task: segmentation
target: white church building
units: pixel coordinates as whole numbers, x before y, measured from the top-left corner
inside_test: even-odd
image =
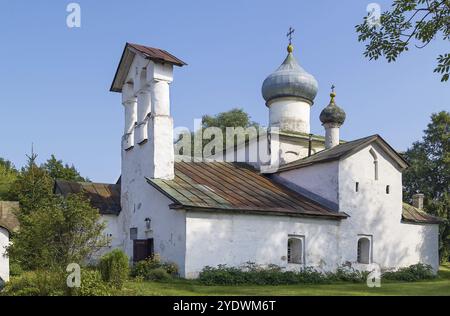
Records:
[[[269,131],[265,137],[250,138],[225,153],[220,152],[202,161],[180,161],[175,154],[173,124],[170,109],[170,84],[173,79],[174,66],[185,66],[184,62],[164,50],[127,43],[124,50],[110,90],[120,93],[124,110],[124,129],[121,144],[121,176],[117,184],[55,182],[55,192],[63,194],[85,191],[108,224],[106,234],[111,237],[111,243],[105,251],[115,248],[122,248],[134,262],[156,253],[164,260],[177,263],[182,277],[193,278],[206,266],[238,266],[250,261],[261,265],[274,264],[290,269],[312,267],[324,271],[331,271],[342,265],[363,269],[375,262],[383,269],[393,269],[418,263],[428,264],[438,270],[438,229],[440,220],[423,212],[423,195],[415,195],[413,206],[402,201],[402,173],[409,165],[381,136],[375,135],[347,142],[340,140],[339,129],[345,120],[345,112],[335,103],[336,93],[332,90],[330,102],[323,110],[319,118],[325,129],[325,137],[310,134],[310,110],[318,90],[317,81],[298,64],[289,45],[286,59],[279,68],[264,80],[262,94],[269,113]],[[251,150],[268,153],[270,159],[264,162],[260,159],[249,159]]]

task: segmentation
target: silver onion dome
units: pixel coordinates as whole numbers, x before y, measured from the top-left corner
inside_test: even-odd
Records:
[[[345,122],[346,114],[343,109],[336,105],[334,100],[336,95],[334,91],[334,87],[333,85],[332,90],[332,91],[330,95],[331,99],[329,104],[324,108],[320,114],[320,120],[323,124],[330,123],[341,125]]]
[[[268,102],[276,98],[285,97],[299,97],[307,100],[313,103],[313,102],[318,90],[318,84],[315,78],[301,67],[296,60],[292,53],[293,49],[292,45],[288,45],[288,54],[286,58],[279,68],[265,79],[262,86],[262,95],[266,102]]]

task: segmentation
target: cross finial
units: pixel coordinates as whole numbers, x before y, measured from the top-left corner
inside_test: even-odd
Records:
[[[334,103],[334,99],[336,95],[335,90],[335,86],[336,85],[332,84],[331,89],[332,90],[330,94],[331,99],[331,103]]]
[[[291,27],[289,27],[289,30],[287,34],[285,35],[288,37],[289,41],[289,45],[293,44],[292,43],[292,35],[295,31],[296,30]]]

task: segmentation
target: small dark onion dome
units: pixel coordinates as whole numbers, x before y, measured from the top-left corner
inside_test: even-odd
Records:
[[[341,125],[345,122],[346,114],[343,109],[336,105],[334,99],[336,95],[334,91],[334,87],[333,86],[333,90],[330,95],[331,99],[329,105],[325,107],[322,111],[320,115],[320,120],[323,124],[328,123],[332,123],[336,124]]]
[[[286,58],[279,68],[265,79],[262,86],[262,95],[266,102],[268,102],[274,99],[282,97],[299,97],[308,100],[312,104],[317,93],[318,89],[318,84],[315,78],[301,67],[296,60],[292,53],[293,51],[293,45],[288,45],[288,54]]]

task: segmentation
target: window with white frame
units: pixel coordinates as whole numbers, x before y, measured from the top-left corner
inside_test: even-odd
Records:
[[[287,259],[288,263],[297,264],[303,264],[304,262],[304,236],[289,236],[288,240],[287,251]]]

